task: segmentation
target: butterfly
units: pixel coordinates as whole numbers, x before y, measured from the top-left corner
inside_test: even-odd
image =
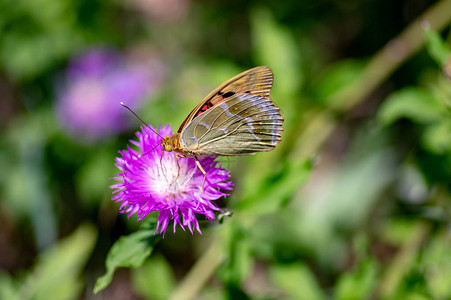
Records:
[[[273,74],[270,68],[262,65],[245,71],[222,84],[205,97],[190,113],[182,123],[177,133],[163,138],[161,144],[164,150],[169,152],[174,151],[180,157],[194,157],[197,165],[204,175],[202,190],[206,179],[206,173],[199,162],[197,157],[204,156],[233,156],[255,154],[256,152],[269,151],[275,148],[280,142],[283,129],[282,124],[284,120],[280,113],[280,109],[269,99],[273,80]]]

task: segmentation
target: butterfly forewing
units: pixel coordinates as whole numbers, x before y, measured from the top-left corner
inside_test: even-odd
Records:
[[[232,96],[239,93],[257,95],[265,98],[269,98],[273,80],[273,74],[270,68],[263,66],[255,67],[240,74],[227,81],[218,87],[203,99],[191,112],[181,125],[178,131],[180,133],[188,126],[193,119],[199,116],[215,106],[225,101]]]
[[[270,99],[251,94],[234,94],[221,103],[214,106],[192,120],[181,133],[181,143],[185,149],[198,155],[228,156],[237,155],[251,154],[256,152],[272,150],[281,140],[283,118],[280,114],[280,110]]]

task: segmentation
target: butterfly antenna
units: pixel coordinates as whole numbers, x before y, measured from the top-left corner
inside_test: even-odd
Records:
[[[160,145],[160,144],[157,143],[152,149],[144,153],[139,155],[138,157],[140,158],[148,154],[153,151],[156,147]]]
[[[143,121],[135,112],[124,103],[122,102],[120,102],[120,104],[131,112],[137,119],[141,121],[143,125],[144,125],[150,129],[161,138],[163,139],[163,137],[156,132],[152,127],[148,126],[148,124]]]

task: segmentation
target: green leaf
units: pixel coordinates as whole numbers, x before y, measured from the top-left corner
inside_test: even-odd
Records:
[[[383,236],[386,241],[391,244],[398,246],[400,246],[408,241],[409,237],[411,236],[415,225],[416,224],[404,219],[392,219],[387,221],[381,226],[379,235]]]
[[[252,248],[248,234],[248,233],[236,219],[232,219],[229,223],[222,227],[224,236],[223,239],[228,257],[227,261],[221,270],[221,275],[224,281],[238,285],[250,274],[254,264],[253,256],[251,252]]]
[[[364,299],[373,293],[376,288],[378,282],[379,266],[377,262],[373,258],[369,256],[369,248],[370,248],[368,239],[364,232],[360,232],[362,233],[356,236],[353,242],[353,254],[355,262],[351,270],[342,273],[338,280],[335,291],[335,295],[334,299]]]
[[[132,272],[132,283],[135,291],[137,291],[139,295],[149,299],[168,299],[168,298],[175,287],[175,276],[170,265],[162,255],[156,255],[147,260],[143,265]]]
[[[1,139],[0,150],[0,164],[2,168],[10,171],[0,175],[0,188],[2,191],[2,203],[10,213],[16,217],[30,217],[34,210],[40,214],[32,217],[36,220],[43,218],[46,222],[35,222],[35,225],[42,226],[49,226],[44,231],[41,227],[33,229],[39,234],[43,234],[47,240],[52,240],[50,231],[47,232],[48,228],[53,226],[53,214],[50,210],[44,211],[43,203],[50,200],[50,193],[46,181],[48,176],[45,170],[43,169],[44,157],[42,157],[46,142],[57,130],[58,126],[55,119],[53,110],[39,109],[30,114],[17,117],[10,123]],[[37,159],[35,158],[41,156],[40,161]],[[28,160],[27,157],[34,157]],[[22,182],[27,182],[26,186]]]
[[[68,237],[60,241],[57,245],[43,253],[40,257],[32,272],[27,277],[20,291],[20,299],[32,299],[36,300],[43,299],[77,299],[83,287],[83,283],[78,277],[80,273],[83,269],[94,247],[98,233],[92,225],[84,224]]]
[[[424,29],[426,37],[426,46],[429,54],[440,67],[444,65],[447,60],[450,56],[451,50],[442,38],[439,33],[438,33],[428,27]]]
[[[422,137],[422,141],[425,146],[432,152],[438,154],[443,154],[447,152],[451,153],[451,119],[444,119],[443,121],[433,125],[429,126],[424,133]]]
[[[450,283],[451,273],[451,252],[449,251],[451,244],[448,233],[445,231],[440,234],[430,241],[421,258],[420,266],[427,276],[425,278],[428,289],[433,299],[451,299],[451,287]]]
[[[282,168],[278,170],[274,169],[274,164],[272,171],[263,172],[257,169],[253,169],[247,170],[245,179],[243,194],[243,199],[237,204],[237,208],[251,212],[256,216],[271,213],[281,208],[286,203],[289,198],[305,181],[309,176],[312,166],[312,162],[301,157],[297,157],[285,162]],[[254,164],[254,168],[258,168],[258,164]]]
[[[18,282],[11,276],[7,273],[2,271],[0,273],[0,299],[18,300],[20,299],[19,295],[19,291],[20,287]]]
[[[335,98],[331,97],[338,91],[344,87],[348,85],[359,77],[365,66],[365,65],[362,61],[352,60],[345,60],[337,63],[328,68],[318,81],[316,83],[314,87],[314,93],[317,99],[325,103]]]
[[[122,236],[111,248],[106,259],[106,273],[97,279],[94,289],[94,294],[106,288],[111,283],[115,270],[120,267],[127,267],[136,268],[142,265],[146,259],[151,253],[156,243],[159,239],[161,235],[154,235],[154,229],[142,229],[127,236]]]
[[[0,40],[0,64],[5,72],[11,77],[17,80],[28,79],[43,73],[44,71],[58,63],[76,50],[81,48],[85,43],[76,23],[77,17],[75,2],[67,1],[58,1],[42,0],[36,1],[24,0],[19,4],[6,1],[7,4],[1,8],[8,12],[2,14],[7,20],[0,20],[0,32],[2,32],[2,37]]]
[[[320,287],[315,277],[308,267],[300,263],[285,265],[276,265],[271,268],[270,273],[272,280],[275,284],[277,286],[289,295],[288,299],[302,299],[311,300],[326,299],[326,296],[322,292]]]
[[[407,118],[419,123],[427,123],[439,120],[444,112],[444,106],[427,90],[418,88],[410,87],[392,93],[385,101],[381,107],[378,114],[378,118],[381,124],[387,126],[401,118]]]
[[[77,189],[81,195],[80,200],[89,207],[97,206],[105,196],[105,191],[108,190],[108,186],[117,182],[109,180],[117,170],[114,170],[113,158],[109,148],[102,147],[98,147],[96,152],[91,155],[91,159],[83,165],[76,177]]]
[[[301,64],[301,58],[299,54],[299,50],[295,40],[288,29],[278,24],[272,15],[271,10],[260,8],[251,12],[251,32],[253,40],[255,55],[259,63],[266,65],[272,69],[277,79],[275,83],[275,88],[281,90],[284,95],[294,95],[304,82],[304,76],[300,70]]]
[[[345,273],[341,276],[338,282],[336,290],[336,295],[334,299],[365,299],[373,291],[377,284],[377,265],[373,260],[368,259],[360,263],[355,270]]]

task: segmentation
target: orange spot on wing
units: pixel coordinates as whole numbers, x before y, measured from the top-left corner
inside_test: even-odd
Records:
[[[211,108],[216,104],[221,101],[224,97],[220,96],[218,96],[213,99],[205,103],[199,110],[196,114],[195,117],[199,116],[200,115],[206,111]],[[214,101],[215,103],[212,102]]]

